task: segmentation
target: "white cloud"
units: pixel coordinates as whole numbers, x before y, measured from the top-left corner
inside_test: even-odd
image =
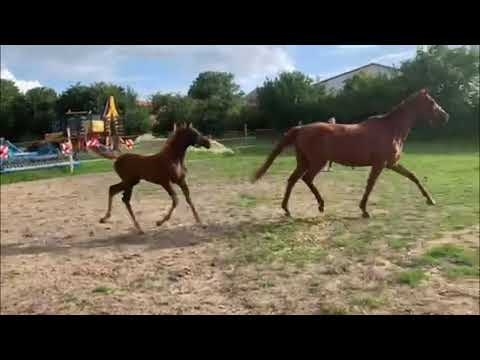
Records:
[[[16,46],[2,46],[2,61],[6,60],[10,64],[21,64],[30,66],[41,73],[44,78],[64,80],[73,82],[78,81],[90,82],[95,81],[117,81],[132,82],[132,78],[120,76],[120,67],[124,62],[145,59],[167,63],[174,62],[177,70],[196,73],[207,70],[232,72],[236,76],[236,80],[247,90],[261,83],[266,76],[271,76],[281,71],[294,69],[294,62],[286,46],[260,45],[129,45],[99,45],[77,46],[68,45]],[[159,75],[152,73],[152,78]]]
[[[20,80],[15,78],[15,77],[9,70],[5,68],[1,68],[0,71],[0,78],[13,81],[20,91],[20,92],[24,93],[33,88],[40,87],[42,86],[39,81],[35,80],[31,81],[32,80]]]
[[[367,49],[376,48],[379,46],[377,45],[339,45],[335,46],[339,49],[346,50],[363,50]]]

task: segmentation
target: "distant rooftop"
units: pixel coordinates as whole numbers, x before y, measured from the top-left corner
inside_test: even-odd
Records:
[[[380,67],[393,71],[398,71],[400,70],[394,67],[376,63],[369,63],[369,64],[359,67],[343,73],[334,76],[320,81],[315,84],[320,84],[337,78],[351,73],[356,72],[369,67],[374,66]]]

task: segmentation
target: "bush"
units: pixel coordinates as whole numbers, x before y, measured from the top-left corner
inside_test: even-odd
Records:
[[[127,135],[134,135],[143,134],[151,131],[152,127],[150,120],[150,115],[148,109],[140,107],[136,107],[127,111],[124,117],[124,125],[125,131]]]

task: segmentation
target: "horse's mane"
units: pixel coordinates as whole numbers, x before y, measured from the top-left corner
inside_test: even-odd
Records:
[[[390,111],[386,113],[373,115],[368,117],[366,120],[371,120],[381,118],[388,118],[390,114],[391,115],[401,111],[414,100],[416,99],[420,92],[421,91],[417,91],[417,92],[412,94],[393,107]]]
[[[417,98],[420,92],[421,91],[417,91],[409,96],[401,102],[392,108],[392,110],[387,114],[391,114],[396,112],[400,110],[403,110],[405,106],[409,105],[411,102]]]

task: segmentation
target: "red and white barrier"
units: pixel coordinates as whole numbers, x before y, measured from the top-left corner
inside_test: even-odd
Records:
[[[8,145],[1,145],[0,148],[0,157],[2,160],[6,160],[8,159],[9,153]]]
[[[63,154],[67,156],[72,154],[72,147],[71,143],[66,142],[61,144],[61,150]]]
[[[133,149],[134,145],[134,141],[130,139],[126,139],[126,140],[122,138],[121,137],[121,142],[126,145],[126,146],[129,150]]]
[[[87,148],[96,147],[98,147],[100,143],[98,139],[99,138],[93,138],[89,140],[86,143]]]

